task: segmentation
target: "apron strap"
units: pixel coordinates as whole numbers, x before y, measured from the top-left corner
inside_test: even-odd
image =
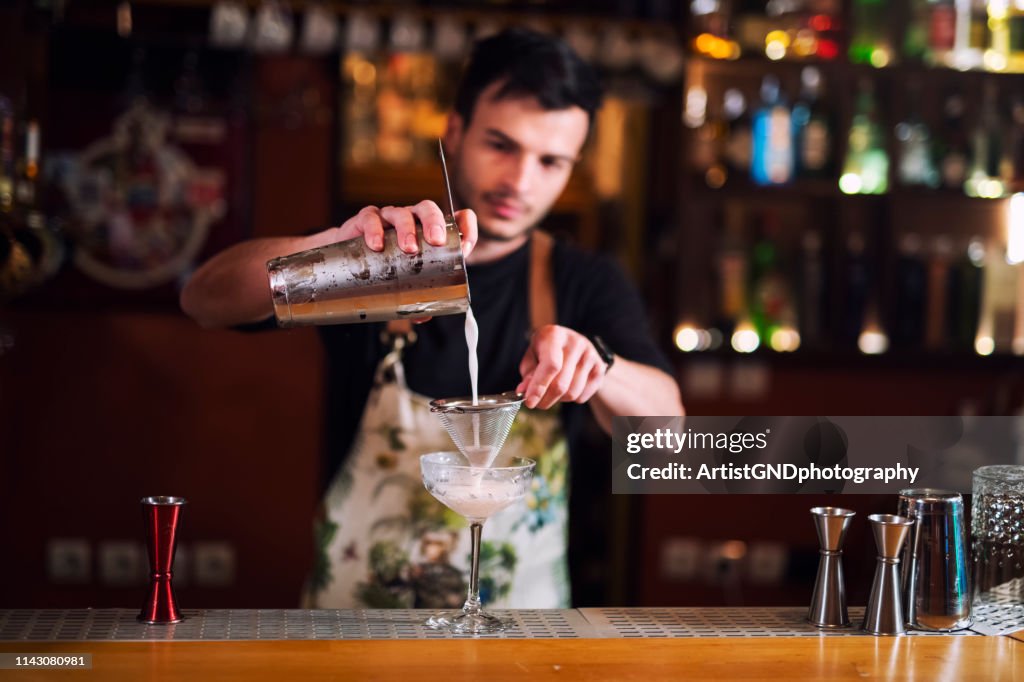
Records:
[[[557,312],[552,264],[552,253],[555,240],[548,234],[539,230],[534,230],[531,239],[529,282],[529,307],[531,332],[542,326],[557,323]]]

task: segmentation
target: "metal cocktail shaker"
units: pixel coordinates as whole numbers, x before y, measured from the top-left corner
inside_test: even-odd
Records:
[[[470,305],[469,289],[459,230],[451,220],[446,226],[447,239],[444,246],[433,246],[423,240],[422,226],[417,225],[418,253],[408,255],[398,247],[396,230],[385,230],[384,247],[380,252],[370,250],[361,237],[273,259],[267,265],[275,316],[280,326],[324,325],[406,319],[464,313]]]
[[[915,521],[903,553],[901,585],[907,624],[915,629],[935,631],[955,631],[971,626],[971,602],[963,499],[960,493],[924,488],[903,490],[899,493],[897,513]]]

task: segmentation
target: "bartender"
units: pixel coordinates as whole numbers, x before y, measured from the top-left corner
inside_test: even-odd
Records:
[[[603,97],[596,73],[561,40],[519,27],[477,42],[464,72],[444,137],[457,205],[468,208],[455,214],[468,266],[473,311],[479,326],[479,386],[482,394],[515,390],[525,394],[525,405],[501,453],[538,460],[533,484],[526,501],[488,520],[482,547],[481,591],[487,605],[521,608],[564,608],[570,603],[566,548],[569,456],[578,467],[595,456],[578,448],[582,411],[587,405],[602,428],[610,434],[612,417],[627,415],[683,415],[682,398],[665,359],[652,340],[638,292],[611,259],[584,252],[550,237],[539,228],[570,178]],[[453,448],[450,440],[429,411],[428,399],[469,395],[471,389],[462,316],[444,316],[407,329],[397,324],[361,324],[318,327],[327,357],[327,472],[322,518],[318,519],[315,566],[306,588],[306,605],[320,607],[459,607],[464,599],[469,538],[465,522],[428,496],[419,478],[418,455]],[[417,253],[416,224],[420,223],[426,243],[444,245],[444,214],[434,202],[425,200],[413,206],[367,206],[342,224],[307,236],[250,240],[226,249],[199,268],[180,295],[183,310],[205,328],[273,327],[273,311],[265,266],[269,259],[344,240],[362,238],[370,250],[382,250],[384,230],[395,229],[402,250]]]

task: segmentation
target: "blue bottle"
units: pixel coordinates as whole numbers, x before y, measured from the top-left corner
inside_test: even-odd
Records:
[[[790,108],[782,96],[778,78],[772,75],[766,75],[763,80],[761,88],[761,103],[753,115],[753,146],[751,176],[755,183],[762,185],[776,185],[785,184],[792,180],[794,171],[794,149]]]

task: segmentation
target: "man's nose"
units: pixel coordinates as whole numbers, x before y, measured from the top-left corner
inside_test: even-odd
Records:
[[[535,171],[535,163],[528,155],[520,154],[512,157],[507,165],[503,176],[503,180],[507,187],[512,190],[517,194],[525,194],[529,188],[532,181],[532,177]]]

